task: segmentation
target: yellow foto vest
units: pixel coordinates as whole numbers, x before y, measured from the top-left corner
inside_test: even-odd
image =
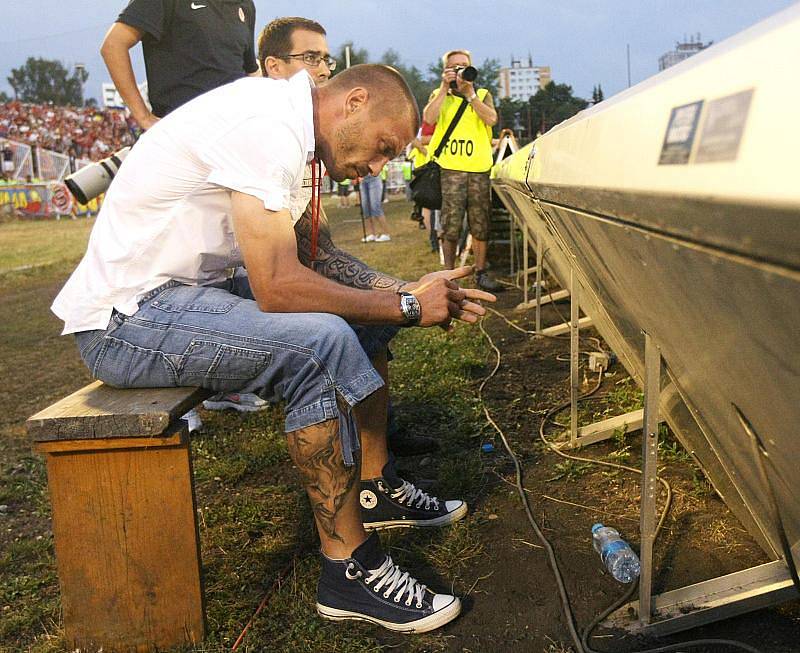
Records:
[[[414,169],[418,169],[428,161],[428,154],[424,154],[419,150],[415,147],[410,150],[408,158],[411,160]],[[431,149],[426,148],[429,154]]]
[[[450,137],[446,146],[436,161],[444,169],[467,172],[488,172],[493,164],[491,140],[492,128],[482,121],[472,106],[468,105]],[[427,146],[431,157],[435,151],[462,101],[461,97],[449,95],[444,100],[430,144]],[[477,89],[477,101],[483,102],[488,93],[488,89]],[[431,100],[438,94],[438,88],[431,94]]]

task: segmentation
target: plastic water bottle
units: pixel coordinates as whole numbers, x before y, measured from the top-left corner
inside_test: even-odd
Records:
[[[620,536],[617,530],[605,526],[601,523],[597,523],[592,528],[594,549],[599,553],[604,564],[613,577],[618,581],[625,583],[630,583],[640,575],[640,562],[637,555]]]

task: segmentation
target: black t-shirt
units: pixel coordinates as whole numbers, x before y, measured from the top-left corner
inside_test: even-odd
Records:
[[[131,0],[117,20],[145,33],[142,40],[148,85],[148,93],[154,115],[162,117],[179,106],[199,95],[258,70],[254,49],[255,7],[252,0]]]

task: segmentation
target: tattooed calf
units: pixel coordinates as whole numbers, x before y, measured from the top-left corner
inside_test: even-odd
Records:
[[[347,495],[352,488],[358,476],[358,466],[346,467],[343,462],[337,419],[289,433],[288,446],[291,457],[299,469],[318,524],[328,537],[343,543],[343,539],[336,529],[336,520]],[[313,429],[315,434],[309,433]]]

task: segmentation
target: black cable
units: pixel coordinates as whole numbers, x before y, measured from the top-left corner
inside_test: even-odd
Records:
[[[488,421],[499,434],[506,450],[514,463],[516,475],[516,484],[527,518],[547,553],[549,562],[557,584],[564,614],[577,653],[602,653],[591,648],[588,641],[592,631],[604,619],[632,596],[636,587],[636,583],[618,600],[592,621],[580,639],[576,630],[574,614],[571,607],[567,590],[551,545],[541,530],[531,510],[523,482],[522,468],[504,433],[494,421],[488,411],[482,397],[483,388],[496,373],[500,366],[501,354],[486,330],[482,319],[479,326],[496,355],[496,362],[492,371],[480,385],[478,394]],[[726,646],[752,653],[761,653],[759,650],[740,642],[722,639],[700,639],[656,648],[638,650],[630,653],[676,653],[686,649],[701,646]],[[544,439],[544,429],[548,421],[559,411],[570,405],[570,401],[565,401],[547,411],[540,425],[540,436]],[[602,382],[603,375],[600,371],[597,384],[588,392],[580,397],[579,401],[586,399],[598,390]],[[619,467],[641,473],[637,470],[616,464],[571,456],[566,456],[594,463]],[[667,503],[657,526],[655,535],[657,536],[664,522],[669,504]]]

